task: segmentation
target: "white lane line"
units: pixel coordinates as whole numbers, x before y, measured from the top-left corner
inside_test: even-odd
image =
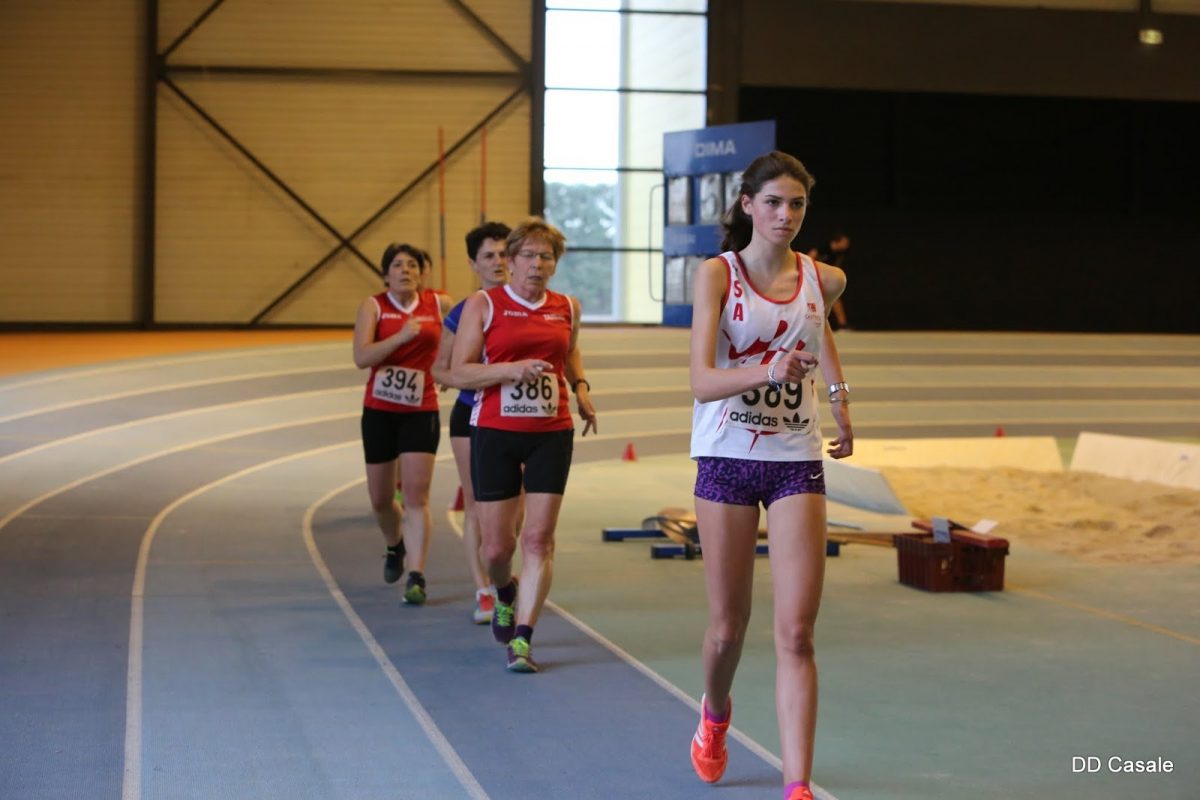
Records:
[[[89,396],[87,398],[38,407],[0,418],[0,423],[5,423],[37,415],[104,402],[160,392],[268,378],[321,372],[348,371],[347,366],[320,366],[238,374],[205,379],[144,387],[124,392],[111,393],[107,395]]]
[[[0,464],[21,457],[28,456],[53,447],[69,444],[90,437],[149,424],[182,418],[187,416],[228,410],[273,402],[317,397],[327,394],[335,394],[351,391],[362,393],[362,385],[357,384],[336,388],[267,396],[246,400],[196,407],[154,416],[143,417],[118,424],[93,429],[69,436],[50,440],[41,444],[0,457]]]
[[[150,453],[106,468],[66,483],[27,501],[0,519],[0,531],[18,517],[30,509],[56,496],[86,483],[158,458],[200,447],[246,436],[293,427],[362,416],[360,408],[350,412],[296,419],[275,424],[242,429],[237,431],[197,440]],[[625,439],[630,436],[639,436],[647,438],[691,433],[689,428],[653,431],[637,431],[619,434],[593,435],[580,440],[582,444]],[[448,429],[443,426],[443,437]],[[438,456],[439,461],[446,456]]]
[[[596,642],[692,709],[695,714],[700,714],[700,704],[687,693],[575,616],[547,598],[545,605]],[[781,760],[751,737],[734,726],[730,726],[729,734],[744,746],[780,772],[783,768]],[[447,520],[454,531],[461,539],[463,535],[462,527],[456,516],[458,512],[447,510]],[[817,800],[837,800],[835,796],[810,781],[810,786]]]
[[[316,546],[312,530],[312,521],[317,511],[332,498],[349,489],[365,482],[365,478],[359,478],[332,490],[309,506],[303,518],[303,536],[313,563],[323,579],[329,592],[410,711],[418,722],[429,740],[472,800],[489,800],[487,794],[403,678],[378,641],[344,595]],[[449,455],[437,457],[442,461],[448,460]]]
[[[0,384],[0,392],[24,387],[129,371],[134,371],[185,364],[239,358],[248,358],[311,351],[332,349],[333,347],[344,348],[346,344],[335,342],[330,345],[324,346],[279,347],[241,351],[223,351],[195,356],[174,356],[167,358],[121,363],[103,367],[76,369],[69,367],[58,368],[68,371],[12,383]]]
[[[142,791],[143,711],[144,619],[144,592],[149,553],[155,537],[163,522],[171,513],[194,498],[215,488],[250,474],[287,462],[358,444],[358,439],[291,454],[254,465],[199,487],[177,498],[162,509],[153,519],[144,533],[140,544],[131,595],[129,658],[127,670],[127,693],[122,800],[140,800]]]
[[[259,427],[242,429],[238,431],[198,440],[146,454],[137,458],[117,464],[59,486],[28,501],[0,519],[0,531],[12,521],[31,508],[56,496],[86,483],[155,459],[207,445],[239,438],[250,435],[288,428],[361,416],[361,409],[352,412],[327,415],[293,420]]]

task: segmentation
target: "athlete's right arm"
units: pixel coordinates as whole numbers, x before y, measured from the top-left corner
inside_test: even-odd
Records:
[[[393,351],[420,333],[419,323],[412,319],[397,333],[381,341],[375,341],[375,332],[378,321],[377,308],[373,299],[368,297],[361,304],[357,314],[353,337],[353,359],[356,367],[363,369],[377,366],[385,361]]]
[[[767,365],[757,365],[728,369],[715,367],[715,358],[722,307],[722,298],[728,290],[728,268],[721,258],[712,258],[703,262],[697,269],[694,276],[694,295],[690,350],[690,380],[692,393],[699,402],[710,402],[734,396],[767,385]]]
[[[481,389],[504,382],[523,382],[535,380],[544,369],[549,369],[552,365],[545,361],[536,359],[488,364],[482,363],[484,336],[483,327],[488,308],[488,301],[482,292],[477,292],[466,301],[455,337],[451,357],[450,380],[453,386],[463,389]]]

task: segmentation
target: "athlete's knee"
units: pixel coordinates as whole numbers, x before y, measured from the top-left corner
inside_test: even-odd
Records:
[[[774,632],[776,648],[779,653],[809,659],[815,655],[814,634],[814,627],[810,622],[794,621],[777,621]]]
[[[426,481],[423,482],[403,483],[403,490],[406,507],[422,507],[428,505],[430,492],[430,482]]]
[[[370,500],[373,512],[378,516],[385,516],[397,512],[398,508],[393,491],[387,492],[371,493]]]
[[[721,615],[710,623],[708,638],[719,654],[739,650],[744,640],[749,621],[749,614],[730,613]]]
[[[527,556],[545,558],[552,558],[555,550],[554,529],[546,526],[529,525],[528,523],[521,533],[521,544],[522,552]]]
[[[491,536],[483,535],[479,551],[480,556],[486,564],[495,565],[510,562],[515,555],[516,543],[510,536]]]

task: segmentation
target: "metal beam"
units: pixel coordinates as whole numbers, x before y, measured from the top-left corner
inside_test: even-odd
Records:
[[[528,61],[518,53],[490,26],[483,20],[462,0],[447,0],[450,4],[456,8],[507,57],[511,63],[523,72],[527,71],[530,65]],[[534,53],[538,52],[535,47]]]
[[[529,86],[531,106],[530,135],[530,160],[529,193],[530,213],[543,217],[545,211],[544,156],[545,98],[545,61],[544,54],[546,50],[546,0],[531,0],[531,35],[533,59],[531,63]]]
[[[250,324],[258,324],[296,290],[324,267],[345,247],[352,247],[350,242],[358,237],[419,185],[423,181],[436,171],[438,162],[435,160],[373,214],[346,237],[349,241],[343,240],[272,301],[255,315]],[[481,130],[525,92],[525,87],[521,86],[509,95],[476,125],[448,149],[445,154],[446,159],[450,158]],[[376,274],[374,265],[370,265],[372,272]]]
[[[475,80],[496,78],[510,80],[524,78],[524,72],[431,70],[355,68],[278,66],[233,65],[172,64],[166,67],[167,73],[172,75],[235,76],[249,76],[301,78],[329,78],[353,80],[370,79],[402,80],[423,79],[464,79]]]
[[[168,59],[171,54],[211,16],[226,0],[213,0],[213,2],[162,52],[161,57],[164,62]],[[157,48],[157,29],[155,32],[155,45]]]
[[[509,59],[517,72],[489,71],[416,70],[270,66],[167,64],[168,59],[226,0],[214,0],[162,53],[158,52],[158,0],[148,0],[146,122],[143,134],[147,151],[143,190],[144,204],[143,259],[143,325],[152,324],[154,315],[157,85],[162,82],[215,131],[335,238],[338,244],[264,308],[248,323],[255,326],[344,249],[349,249],[365,267],[375,274],[375,266],[352,242],[436,170],[437,162],[431,164],[348,236],[344,236],[177,85],[171,79],[171,75],[212,75],[352,79],[419,80],[456,80],[519,79],[520,85],[444,154],[449,158],[526,91],[531,95],[532,114],[531,187],[538,209],[544,204],[541,161],[544,117],[544,64],[542,60],[527,61],[461,0],[448,0]],[[545,51],[545,2],[538,0],[533,3],[534,54]]]
[[[142,328],[151,328],[155,321],[156,266],[155,262],[156,242],[157,110],[157,87],[161,72],[161,62],[158,52],[158,0],[146,0],[145,10],[143,50],[142,123],[141,222],[139,264],[140,276],[139,321]]]
[[[370,269],[374,270],[374,264],[364,255],[313,207],[239,141],[195,101],[174,83],[169,76],[164,75],[161,80],[169,88],[186,104],[224,139],[289,197],[341,243],[361,259]]]

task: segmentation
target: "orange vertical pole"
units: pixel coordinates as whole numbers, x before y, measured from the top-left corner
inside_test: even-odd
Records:
[[[485,223],[487,218],[486,209],[487,165],[487,129],[485,125],[481,130],[481,162],[480,185],[480,224]]]
[[[443,128],[438,126],[438,177],[439,199],[440,277],[440,287],[445,292],[447,285],[446,245],[445,216],[445,164],[444,133]]]

